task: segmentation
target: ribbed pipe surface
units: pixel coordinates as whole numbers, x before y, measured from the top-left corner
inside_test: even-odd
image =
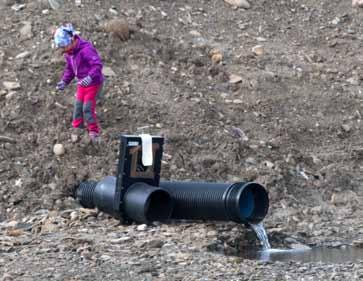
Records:
[[[82,206],[86,208],[94,208],[96,207],[94,203],[94,193],[96,186],[98,182],[94,181],[89,181],[85,182],[81,182],[76,191],[76,197],[79,201]]]
[[[256,183],[236,183],[232,184],[224,183],[179,182],[169,182],[163,181],[159,183],[161,187],[169,192],[174,201],[174,208],[171,219],[210,220],[221,220],[226,221],[231,220],[237,222],[259,222],[264,218],[268,210],[268,196],[263,186]]]

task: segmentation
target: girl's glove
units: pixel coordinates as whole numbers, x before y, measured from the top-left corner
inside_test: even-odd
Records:
[[[56,89],[60,91],[63,91],[65,89],[66,85],[66,83],[62,80],[63,81],[59,81],[56,86]]]
[[[79,85],[83,87],[88,87],[92,81],[92,79],[89,75],[79,81],[78,84]]]

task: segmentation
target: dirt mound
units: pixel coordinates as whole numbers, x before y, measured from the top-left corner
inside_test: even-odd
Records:
[[[60,9],[52,10],[46,1],[8,1],[0,1],[0,108],[0,220],[20,220],[26,215],[47,210],[61,211],[79,207],[70,196],[74,186],[82,180],[97,180],[116,171],[120,133],[164,135],[166,140],[162,171],[162,178],[184,180],[229,181],[252,180],[265,184],[270,193],[271,211],[266,221],[276,235],[290,231],[313,241],[329,240],[329,234],[351,239],[362,230],[357,223],[345,232],[343,225],[361,220],[363,188],[363,162],[362,119],[363,114],[361,32],[362,12],[352,8],[350,1],[253,1],[249,9],[235,9],[221,0],[205,1],[83,1],[81,6],[75,6],[74,1],[65,1]],[[103,59],[106,79],[104,99],[97,109],[102,130],[103,145],[98,150],[87,144],[86,136],[74,144],[71,138],[71,122],[75,85],[71,85],[63,94],[54,90],[64,66],[63,58],[51,48],[51,28],[65,22],[72,22],[81,35],[94,43]],[[106,32],[96,30],[106,22],[116,22],[115,18],[123,18],[138,30],[134,33],[122,28],[122,35],[127,34],[128,41],[115,40]],[[324,218],[335,222],[330,231],[317,233],[312,224],[328,226]],[[63,144],[64,154],[57,156],[52,152],[54,144]]]

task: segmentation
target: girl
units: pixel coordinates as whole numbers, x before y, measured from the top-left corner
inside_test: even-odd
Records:
[[[87,130],[92,143],[99,143],[100,128],[98,124],[95,110],[96,104],[96,96],[102,86],[104,79],[102,72],[102,62],[96,50],[90,42],[86,41],[79,36],[75,34],[72,24],[67,24],[56,29],[54,36],[55,47],[61,49],[66,61],[66,66],[61,80],[56,84],[56,89],[63,91],[68,84],[76,77],[78,81],[75,99],[72,126],[75,128],[84,128],[84,120],[87,124]]]

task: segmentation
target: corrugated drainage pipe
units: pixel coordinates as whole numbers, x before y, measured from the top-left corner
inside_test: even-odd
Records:
[[[240,223],[258,223],[262,221],[267,214],[269,206],[269,200],[267,191],[262,185],[252,182],[242,182],[230,184],[222,183],[188,182],[177,182],[163,181],[158,185],[169,192],[174,201],[174,207],[171,219],[178,219],[213,220],[221,220],[225,221],[230,220]]]

